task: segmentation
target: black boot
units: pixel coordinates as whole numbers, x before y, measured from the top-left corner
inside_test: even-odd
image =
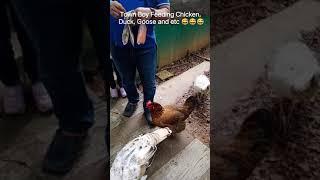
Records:
[[[133,115],[137,108],[137,103],[132,103],[128,102],[123,113],[123,115],[127,117],[131,117]]]
[[[66,135],[61,131],[63,130],[57,130],[55,135],[53,139],[45,156],[43,163],[43,171],[50,173],[60,174],[64,174],[68,172],[72,169],[73,166],[75,161],[83,148],[84,140],[86,139],[87,135],[87,134],[79,136],[72,136]]]
[[[151,113],[149,109],[145,108],[144,110],[144,114],[146,121],[149,126],[149,127],[153,127],[152,118]]]

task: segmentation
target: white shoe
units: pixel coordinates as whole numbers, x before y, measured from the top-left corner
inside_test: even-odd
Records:
[[[119,97],[117,88],[112,89],[112,87],[110,90],[110,94],[112,98],[118,98]]]
[[[25,103],[23,91],[23,90],[20,84],[16,86],[5,86],[4,89],[3,105],[4,113],[13,115],[14,114],[23,114],[25,111]]]
[[[121,86],[120,91],[121,97],[124,98],[128,95],[127,94],[124,88],[122,87]]]
[[[46,89],[43,84],[39,82],[32,85],[32,92],[37,108],[40,112],[46,112],[50,111],[53,107],[51,99]]]

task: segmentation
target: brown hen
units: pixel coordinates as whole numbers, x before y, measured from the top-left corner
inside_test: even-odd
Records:
[[[176,106],[170,105],[162,107],[159,103],[148,101],[150,102],[147,102],[146,106],[151,112],[152,120],[152,124],[156,126],[164,128],[165,127],[169,127],[172,131],[174,133],[178,133],[184,130],[186,126],[186,122],[185,121],[189,116],[191,113],[199,103],[199,100],[194,96],[190,96],[185,102],[182,106]]]

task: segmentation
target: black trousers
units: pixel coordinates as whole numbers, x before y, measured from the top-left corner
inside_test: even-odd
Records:
[[[9,6],[9,4],[4,1],[0,4],[0,22],[1,26],[0,31],[0,79],[5,85],[9,86],[13,86],[19,84],[19,74],[16,62],[14,58],[13,47],[11,43],[11,31],[9,21],[8,10],[10,10],[11,19],[17,34],[18,39],[20,43],[22,49],[23,59],[23,64],[24,70],[28,76],[32,83],[34,83],[40,80],[39,73],[38,61],[38,57],[32,44],[25,30],[17,18],[16,15]]]
[[[99,63],[99,67],[104,73],[104,78],[107,82],[108,80],[108,76],[106,67],[112,66],[111,65],[111,60],[110,62],[109,58],[108,27],[108,16],[106,8],[107,8],[107,2],[102,0],[85,0],[85,19],[88,26],[89,31],[93,41],[94,48],[95,48]]]
[[[94,122],[94,114],[93,105],[88,96],[79,64],[79,58],[82,45],[82,25],[85,15],[85,10],[86,0],[27,0],[10,0],[13,8],[17,13],[18,17],[21,21],[29,36],[32,40],[39,56],[40,66],[40,76],[46,87],[51,97],[54,107],[54,112],[59,121],[59,128],[71,132],[83,132],[90,128]]]
[[[109,59],[109,55],[108,20],[109,20],[108,16],[107,5],[108,7],[107,1],[103,0],[86,0],[85,3],[86,8],[85,15],[85,19],[89,29],[93,42],[95,48],[99,63],[99,67],[102,72],[104,72],[104,79],[106,83],[106,87],[107,103],[107,109],[106,107],[107,113],[106,121],[107,125],[105,131],[105,142],[108,147],[110,143],[109,135],[110,137],[110,126],[109,119],[110,115],[109,108],[110,110],[109,97],[109,86],[113,83],[111,79],[112,71],[112,67],[111,60]],[[109,155],[109,146],[108,149],[108,157]]]

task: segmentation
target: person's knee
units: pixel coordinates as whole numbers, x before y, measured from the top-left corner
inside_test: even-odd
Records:
[[[123,80],[122,82],[124,87],[127,88],[131,88],[135,87],[135,85],[134,81],[130,80]]]
[[[122,73],[121,76],[123,83],[128,84],[134,84],[135,79],[135,75],[131,73],[127,73],[129,72],[125,73]]]

